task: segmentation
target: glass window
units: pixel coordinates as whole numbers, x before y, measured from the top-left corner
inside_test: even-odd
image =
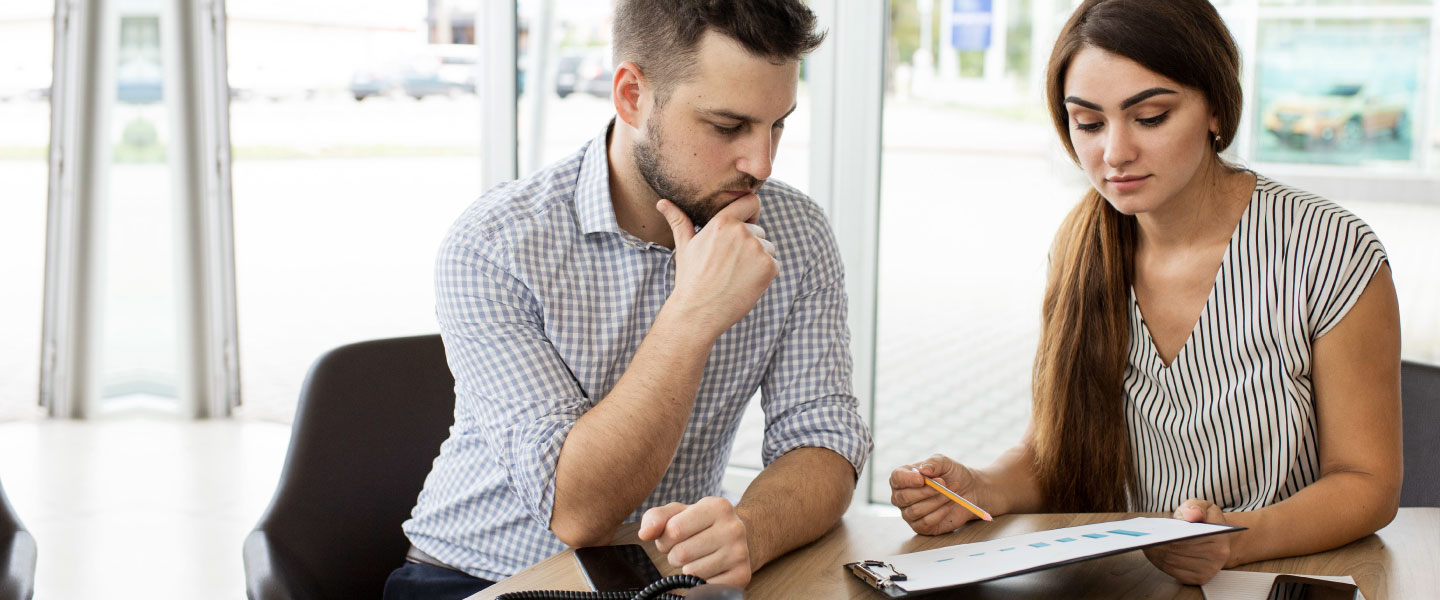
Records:
[[[517,108],[519,143],[519,170],[522,177],[575,152],[603,131],[606,123],[615,113],[610,93],[613,77],[610,4],[575,0],[552,2],[521,0],[517,4],[518,15],[517,52],[522,72]],[[548,4],[554,12],[548,18],[551,27],[547,33],[539,28],[548,19],[543,12]]]
[[[173,218],[172,170],[166,159],[173,108],[167,100],[174,83],[165,80],[161,7],[147,2],[131,2],[121,6],[118,23],[119,36],[114,59],[116,85],[108,141],[112,148],[106,193],[101,202],[106,208],[103,237],[101,347],[103,352],[100,367],[102,407],[116,407],[115,398],[175,398],[178,379],[176,347],[178,331],[175,258],[176,239]]]
[[[1369,224],[1384,243],[1394,279],[1401,320],[1402,359],[1440,365],[1440,310],[1435,310],[1440,304],[1440,241],[1434,234],[1440,230],[1440,203],[1381,197],[1361,191],[1343,197],[1330,195]]]
[[[1429,91],[1431,106],[1429,113],[1429,134],[1428,151],[1430,162],[1427,171],[1433,174],[1440,174],[1440,88],[1440,69],[1440,65],[1432,65],[1430,70],[1433,74]]]
[[[13,0],[0,4],[0,124],[0,182],[4,182],[4,202],[0,204],[0,280],[6,290],[0,294],[0,419],[37,413],[43,292],[48,172],[47,160],[49,139],[51,67],[54,1],[44,0]]]
[[[1338,6],[1365,7],[1388,6],[1424,6],[1432,4],[1435,0],[1260,0],[1259,5],[1267,7],[1314,7],[1321,6],[1325,7]],[[1236,3],[1237,0],[1230,0],[1226,3]]]
[[[1402,320],[1402,355],[1405,359],[1440,364],[1440,291],[1440,243],[1432,233],[1440,227],[1440,206],[1433,191],[1440,172],[1440,112],[1440,69],[1431,64],[1434,24],[1440,9],[1428,1],[1334,1],[1264,2],[1258,15],[1254,83],[1248,94],[1255,138],[1251,159],[1270,164],[1262,167],[1273,175],[1334,199],[1367,221],[1385,242],[1393,271]],[[1415,185],[1398,184],[1391,171],[1419,172]],[[1339,173],[1306,169],[1307,164],[1331,164],[1352,167]],[[1391,7],[1377,16],[1376,8]]]
[[[413,0],[317,0],[300,3],[271,0],[229,0],[227,7],[237,304],[243,408],[249,414],[289,420],[308,366],[325,351],[356,340],[435,333],[433,270],[434,254],[450,224],[480,192],[480,105],[475,89],[479,50],[474,46],[476,2]]]
[[[1069,12],[1069,2],[953,2],[954,14],[943,14],[951,2],[892,0],[888,84],[885,97],[881,184],[874,433],[875,451],[868,476],[872,502],[888,502],[891,469],[941,452],[971,465],[984,466],[1018,441],[1029,415],[1030,370],[1037,337],[1048,247],[1054,230],[1087,185],[1079,171],[1059,149],[1043,103],[1037,69],[1043,67],[1056,31]],[[971,31],[945,35],[945,23],[963,22]]]
[[[1423,104],[1421,94],[1427,81],[1430,24],[1424,20],[1268,20],[1260,22],[1252,107],[1255,112],[1255,159],[1262,162],[1361,165],[1406,163],[1418,166],[1424,121],[1416,118]]]

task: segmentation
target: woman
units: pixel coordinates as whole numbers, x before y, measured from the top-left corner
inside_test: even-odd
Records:
[[[1093,185],[1056,234],[1042,312],[1042,334],[1034,366],[1032,420],[1021,442],[986,469],[972,469],[939,455],[891,473],[892,501],[917,533],[944,534],[972,518],[967,511],[924,486],[920,473],[937,479],[994,513],[1172,511],[1178,519],[1245,526],[1247,531],[1152,548],[1145,552],[1155,565],[1185,584],[1202,584],[1224,567],[1334,548],[1375,531],[1394,518],[1401,481],[1398,308],[1384,250],[1367,225],[1337,205],[1225,162],[1218,153],[1233,141],[1242,108],[1238,49],[1214,7],[1207,0],[1088,0],[1078,8],[1060,35],[1049,63],[1047,101],[1059,137]]]

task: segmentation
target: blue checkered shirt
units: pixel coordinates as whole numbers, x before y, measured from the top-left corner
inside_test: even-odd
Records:
[[[437,313],[449,364],[456,378],[455,421],[403,530],[416,547],[445,563],[475,576],[496,581],[566,548],[548,528],[554,504],[556,463],[564,440],[580,416],[611,393],[674,286],[673,251],[638,239],[618,227],[610,199],[606,135],[600,135],[577,153],[525,179],[495,186],[468,208],[451,229],[438,254],[436,268]],[[780,272],[753,310],[716,341],[704,370],[691,417],[670,466],[653,492],[626,520],[637,521],[646,509],[674,501],[689,503],[720,494],[722,478],[744,407],[759,388],[766,421],[762,457],[766,465],[796,447],[825,447],[847,458],[859,474],[872,446],[853,394],[842,265],[834,238],[821,211],[807,196],[784,184],[770,180],[758,192],[763,208],[758,222],[776,246]]]

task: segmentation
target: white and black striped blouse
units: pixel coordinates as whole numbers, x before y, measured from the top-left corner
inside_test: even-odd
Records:
[[[1256,188],[1227,246],[1213,289],[1190,336],[1169,368],[1161,361],[1131,290],[1131,343],[1124,384],[1126,418],[1139,481],[1137,511],[1170,511],[1189,498],[1207,499],[1227,510],[1253,510],[1284,500],[1318,479],[1317,423],[1312,375],[1312,345],[1344,317],[1387,257],[1379,240],[1363,221],[1331,201],[1257,176]]]

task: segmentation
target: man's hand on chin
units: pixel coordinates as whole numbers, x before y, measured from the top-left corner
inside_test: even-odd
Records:
[[[699,577],[710,583],[721,583],[743,587],[750,581],[752,573],[746,525],[738,516],[731,502],[719,497],[707,497],[692,505],[674,503],[650,509],[644,514],[638,534],[641,540],[654,540],[659,551],[665,552],[671,565],[681,568],[682,573]]]

